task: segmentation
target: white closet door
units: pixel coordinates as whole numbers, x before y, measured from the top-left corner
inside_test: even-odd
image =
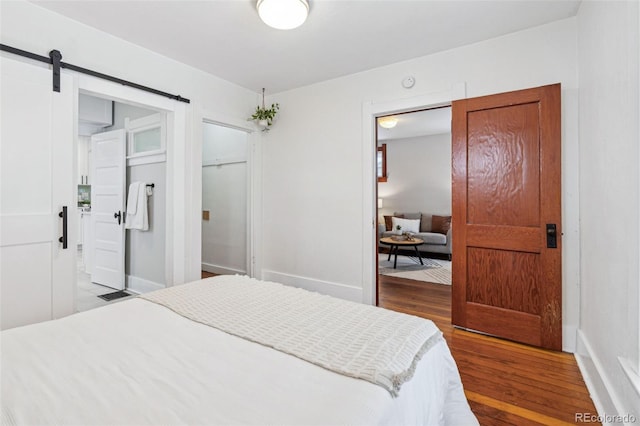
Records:
[[[52,91],[52,71],[45,67],[2,57],[0,61],[0,120],[1,124],[0,137],[0,220],[0,328],[5,329],[65,316],[74,311],[77,222],[77,210],[74,204],[73,157],[74,136],[73,132],[74,88],[72,78],[63,73],[61,77],[62,92]],[[68,248],[64,249],[58,240],[62,233],[62,220],[58,215],[64,205],[68,207]]]
[[[92,282],[120,290],[125,289],[125,268],[124,257],[125,231],[124,222],[125,204],[126,164],[125,151],[126,143],[125,129],[91,135],[92,155],[92,210],[91,214],[93,243],[92,252],[92,260],[93,266],[91,278]]]

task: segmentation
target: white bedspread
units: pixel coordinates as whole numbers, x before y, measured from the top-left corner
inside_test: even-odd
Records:
[[[432,321],[414,316],[344,300],[272,282],[261,281],[245,276],[234,275],[211,278],[146,294],[142,298],[162,305],[187,318],[245,339],[265,345],[344,375],[365,380],[383,387],[396,397],[402,384],[412,377],[416,364],[423,355],[443,337]]]
[[[1,423],[27,425],[55,424],[96,425],[204,424],[361,425],[391,424],[395,425],[478,424],[467,404],[455,364],[443,340],[424,355],[417,367],[413,379],[405,384],[397,398],[392,398],[385,389],[365,381],[337,374],[297,358],[184,318],[161,306],[138,298],[53,321],[8,330],[1,332]]]

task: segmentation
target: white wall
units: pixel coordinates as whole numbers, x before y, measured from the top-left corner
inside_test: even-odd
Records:
[[[267,102],[279,102],[281,108],[278,121],[263,141],[264,163],[263,179],[264,217],[263,248],[265,277],[291,283],[295,278],[302,286],[362,301],[363,288],[372,284],[364,280],[366,256],[373,256],[374,250],[363,245],[365,227],[371,226],[363,220],[364,203],[363,176],[375,160],[363,157],[363,103],[368,100],[379,102],[416,97],[451,89],[453,85],[463,82],[470,97],[562,82],[563,168],[563,320],[565,328],[565,348],[573,349],[578,321],[579,281],[577,107],[577,73],[576,18],[571,18],[487,41],[273,95]],[[409,91],[401,86],[401,80],[408,75],[414,75],[417,84]]]
[[[639,234],[640,210],[638,165],[640,134],[638,126],[639,118],[639,9],[637,1],[621,2],[583,2],[578,13],[580,104],[580,168],[581,284],[582,288],[579,345],[581,366],[587,374],[587,381],[601,413],[626,415],[633,414],[640,420],[640,379],[638,375],[639,341]],[[634,366],[638,389],[634,392],[618,358]]]
[[[153,193],[148,199],[148,209],[149,231],[126,229],[125,268],[125,272],[127,276],[127,287],[139,292],[145,292],[161,288],[166,285],[166,280],[164,264],[166,241],[166,162],[160,162],[127,167],[127,188],[130,183],[138,181],[154,184]]]
[[[202,220],[202,269],[209,272],[226,274],[247,273],[247,150],[248,136],[246,132],[209,123],[204,123],[203,140],[202,203],[203,211],[209,211],[209,220]]]
[[[387,144],[387,182],[378,182],[378,198],[383,198],[383,207],[379,213],[383,215],[393,214],[393,212],[418,212],[441,215],[451,215],[451,133],[399,139],[386,140],[382,142]]]
[[[259,100],[259,95],[221,79],[62,16],[25,1],[1,1],[0,26],[0,36],[2,43],[45,56],[53,49],[61,50],[63,61],[172,93],[179,94],[191,100],[191,104],[185,105],[188,123],[174,149],[176,162],[171,192],[167,195],[173,197],[172,213],[168,224],[176,238],[170,243],[174,253],[180,253],[172,267],[172,279],[176,283],[198,278],[200,268],[200,192],[201,130],[203,111],[231,120],[244,121],[254,109]],[[74,90],[64,86],[61,90]]]

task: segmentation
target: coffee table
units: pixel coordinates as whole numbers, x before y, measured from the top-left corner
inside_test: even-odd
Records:
[[[395,239],[392,237],[385,237],[380,239],[380,243],[390,246],[388,261],[390,259],[395,247],[394,269],[398,268],[397,267],[397,260],[398,252],[400,247],[414,247],[416,253],[421,265],[424,265],[420,253],[417,248],[420,245],[424,243],[424,241],[418,238],[413,238],[410,240]]]

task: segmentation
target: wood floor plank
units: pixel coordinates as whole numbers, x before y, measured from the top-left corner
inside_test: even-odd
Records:
[[[525,425],[556,425],[575,424],[575,413],[596,412],[573,355],[534,347],[456,328],[451,325],[451,286],[380,275],[379,286],[379,305],[386,308],[430,319],[441,329],[459,369],[462,380],[471,407],[482,426]]]
[[[212,273],[205,271],[201,271],[201,277],[202,279],[211,277],[219,275],[217,274]]]
[[[557,418],[549,416],[511,404],[500,401],[475,392],[466,391],[465,393],[468,399],[475,402],[480,403],[486,406],[492,407],[502,412],[504,412],[538,423],[538,424],[563,426],[573,424],[561,420]]]
[[[516,383],[521,383],[530,386],[538,386],[549,392],[557,391],[564,395],[571,392],[576,392],[576,395],[571,397],[582,399],[589,401],[590,397],[582,392],[582,385],[574,383],[572,378],[576,375],[569,376],[564,376],[556,375],[548,371],[538,372],[534,375],[529,371],[521,372],[517,367],[512,367],[504,368],[493,360],[473,352],[468,352],[462,355],[460,351],[456,351],[458,356],[457,361],[459,367],[480,369],[488,374],[497,377],[501,375],[507,376]]]
[[[469,398],[469,403],[472,410],[479,419],[483,418],[482,426],[502,426],[507,425],[511,426],[515,425],[522,426],[539,426],[541,423],[526,419],[511,413],[477,402]]]
[[[563,397],[556,392],[547,392],[543,389],[526,388],[525,386],[518,386],[507,381],[501,381],[493,377],[489,377],[484,374],[479,374],[475,372],[465,374],[465,385],[473,389],[477,389],[481,388],[484,396],[490,399],[498,400],[506,404],[517,406],[537,413],[543,416],[552,417],[564,421],[568,421],[574,418],[574,414],[578,412],[582,412],[581,407],[587,402],[579,400],[573,400],[567,396]]]

